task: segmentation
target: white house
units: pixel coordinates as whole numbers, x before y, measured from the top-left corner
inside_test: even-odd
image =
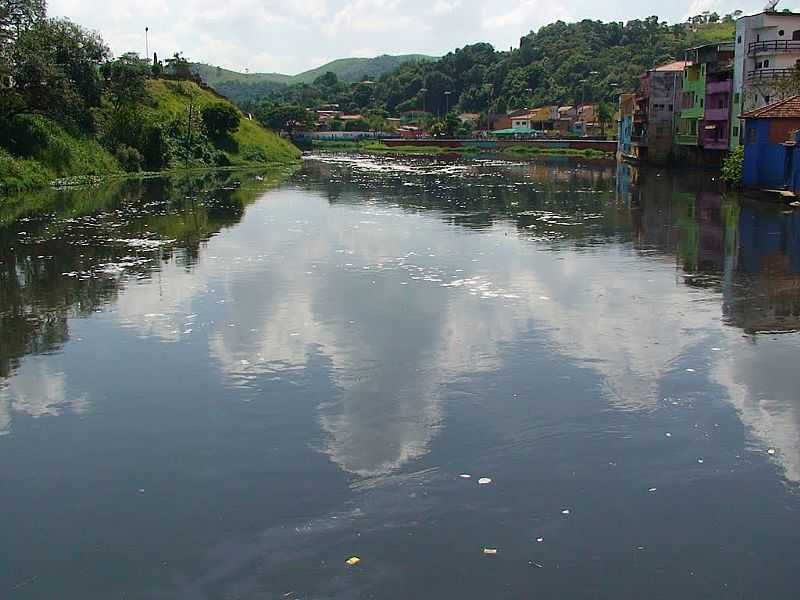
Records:
[[[800,13],[784,12],[777,12],[773,9],[754,15],[740,17],[736,23],[732,114],[731,149],[739,145],[743,133],[742,125],[737,117],[741,113],[760,108],[779,98],[774,85],[776,81],[789,75],[800,60]]]

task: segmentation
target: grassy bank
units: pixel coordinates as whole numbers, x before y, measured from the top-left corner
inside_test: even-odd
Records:
[[[524,145],[518,145],[499,150],[499,154],[504,154],[511,155],[515,157],[524,157],[528,156],[532,157],[541,156],[570,156],[592,158],[604,158],[613,157],[613,153],[592,149],[556,148],[546,148]]]
[[[449,148],[434,146],[418,146],[414,145],[388,146],[378,141],[373,140],[355,141],[319,141],[315,140],[312,144],[313,148],[321,150],[330,150],[353,151],[372,153],[415,155],[431,155],[462,154],[466,155],[479,154],[481,150],[475,147]],[[517,158],[543,156],[570,156],[592,158],[604,158],[613,157],[613,153],[590,149],[554,148],[544,148],[525,145],[521,144],[502,149],[494,149],[485,151],[494,154],[504,154]]]
[[[353,141],[322,141],[316,140],[312,142],[312,148],[323,150],[332,150],[355,151],[373,153],[396,154],[432,155],[457,154],[475,154],[479,153],[479,149],[472,147],[449,148],[434,146],[418,146],[414,145],[388,146],[381,142],[373,140]]]
[[[223,138],[213,138],[202,133],[199,116],[205,106],[228,102],[212,92],[187,81],[152,80],[147,82],[147,96],[137,110],[142,120],[163,132],[158,151],[164,160],[159,172],[207,169],[217,167],[241,167],[291,163],[299,158],[300,152],[294,145],[242,116],[237,130]],[[93,135],[81,134],[70,131],[51,118],[36,114],[17,115],[5,128],[0,145],[0,194],[32,189],[55,183],[80,183],[130,175],[140,175],[141,171],[124,164],[124,156],[111,153],[102,125],[112,121],[113,107],[104,101],[96,114],[98,129]],[[190,155],[186,155],[185,133],[178,127],[187,123],[190,102],[194,105],[193,142]]]

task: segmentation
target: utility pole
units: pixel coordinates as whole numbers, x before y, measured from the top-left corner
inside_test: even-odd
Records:
[[[149,58],[150,54],[149,53],[149,27],[145,26],[145,36],[146,50],[145,57]]]
[[[450,91],[445,91],[444,94],[445,94],[446,102],[446,114],[445,116],[449,114],[449,98],[452,92]]]
[[[193,104],[194,96],[191,94],[190,99],[188,118],[187,147],[186,166],[189,169],[190,164],[192,149],[192,131],[193,109]]]

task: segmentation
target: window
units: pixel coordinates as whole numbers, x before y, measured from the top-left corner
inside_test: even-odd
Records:
[[[702,97],[700,100],[700,107],[703,108],[704,104],[704,100]]]
[[[736,104],[738,105],[740,101],[740,96],[738,92],[734,94],[734,104]]]
[[[734,126],[732,130],[732,133],[734,137],[738,137],[739,131],[739,130],[738,126]]]
[[[756,42],[759,42],[760,40],[760,34],[757,34],[756,38]]]
[[[763,65],[765,69],[769,67],[769,60],[767,59],[766,61],[765,59]]]
[[[763,62],[760,61],[756,63],[756,69],[759,69],[763,68]]]
[[[674,106],[673,104],[669,104],[669,109],[667,109],[671,112],[675,111],[674,110]]]
[[[743,37],[739,36],[737,38],[737,44],[741,44],[742,40],[742,38]]]
[[[765,95],[764,98],[764,102],[768,104],[770,101],[770,97],[769,95]]]
[[[755,127],[749,127],[746,131],[746,144],[755,144],[757,140],[756,131]]]
[[[784,36],[785,31],[781,29],[781,30],[778,31],[778,35],[782,37],[783,36]]]

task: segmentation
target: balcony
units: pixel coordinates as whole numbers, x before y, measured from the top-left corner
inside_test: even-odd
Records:
[[[759,69],[747,72],[747,79],[748,83],[757,83],[771,81],[784,78],[789,76],[793,73],[794,69],[785,68],[783,69]]]
[[[696,135],[679,133],[675,135],[675,143],[679,145],[690,145],[695,146],[698,142],[698,136]]]
[[[725,107],[723,108],[706,108],[704,112],[704,119],[708,121],[728,121],[730,117],[730,107]]]
[[[706,94],[708,95],[730,93],[732,90],[732,82],[729,78],[728,80],[718,81],[711,81],[707,82],[706,87]]]
[[[758,54],[796,53],[800,53],[800,41],[790,40],[773,40],[769,41],[761,41],[748,44],[748,56],[752,57]]]

